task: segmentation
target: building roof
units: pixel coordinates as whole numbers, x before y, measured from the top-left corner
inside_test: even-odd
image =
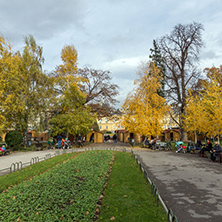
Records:
[[[104,133],[98,130],[94,130],[96,129],[92,130],[91,132],[95,132],[103,134]]]
[[[119,130],[116,130],[116,132],[123,133],[129,132],[127,130],[123,129]]]
[[[167,133],[171,131],[174,131],[180,133],[180,129],[167,129],[163,131],[163,133]]]

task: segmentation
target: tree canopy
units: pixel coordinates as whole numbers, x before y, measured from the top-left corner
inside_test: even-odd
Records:
[[[207,77],[202,83],[198,93],[192,93],[192,89],[187,97],[187,105],[185,109],[184,116],[184,126],[187,130],[192,131],[201,132],[205,134],[209,137],[218,135],[222,134],[222,119],[221,115],[222,105],[222,92],[221,88],[222,84],[222,65],[218,68],[214,67],[205,69],[205,73]]]
[[[131,132],[136,133],[150,137],[151,135],[154,136],[160,135],[163,129],[163,119],[169,109],[164,98],[158,94],[158,90],[162,87],[159,78],[161,70],[157,67],[154,63],[150,62],[146,70],[144,70],[143,77],[136,81],[135,84],[137,86],[133,94],[129,94],[122,107],[124,119],[123,123],[127,130]]]
[[[51,130],[50,130],[52,135],[63,134],[67,135],[71,134],[75,135],[80,133],[84,134],[88,133],[95,120],[95,115],[91,114],[91,111],[89,107],[85,106],[87,96],[86,93],[81,90],[82,84],[87,81],[84,77],[79,77],[77,70],[77,51],[73,45],[69,46],[66,45],[62,50],[61,57],[63,64],[58,66],[54,73],[55,78],[54,82],[54,86],[57,92],[58,93],[53,105],[53,115],[50,120]]]
[[[86,67],[84,68],[79,68],[78,70],[78,74],[86,80],[82,83],[81,90],[83,92],[87,95],[86,96],[85,104],[90,107],[93,113],[97,113],[98,118],[107,117],[112,116],[112,115],[116,110],[114,106],[117,102],[118,101],[114,98],[119,94],[118,89],[118,85],[112,83],[112,79],[111,75],[109,71],[97,70]]]

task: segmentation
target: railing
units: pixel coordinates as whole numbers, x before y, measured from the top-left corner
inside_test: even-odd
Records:
[[[138,164],[141,171],[142,172],[144,173],[144,177],[146,181],[150,183],[151,187],[151,191],[154,197],[157,204],[157,206],[159,206],[159,202],[161,203],[164,209],[167,214],[168,222],[178,222],[178,220],[176,216],[173,213],[172,209],[168,209],[168,208],[164,202],[158,191],[158,189],[154,182],[149,178],[148,173],[143,167],[142,165],[135,154],[134,153],[132,149],[131,152],[133,155],[137,163]]]

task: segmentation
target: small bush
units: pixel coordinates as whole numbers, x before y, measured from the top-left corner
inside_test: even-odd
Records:
[[[6,134],[5,141],[7,144],[9,148],[13,148],[15,150],[16,148],[21,146],[21,143],[23,139],[23,137],[21,133],[17,131],[10,131],[10,132]]]

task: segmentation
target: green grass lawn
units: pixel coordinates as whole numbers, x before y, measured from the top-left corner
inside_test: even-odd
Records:
[[[0,204],[1,208],[0,213],[0,221],[42,221],[46,222],[73,221],[92,221],[95,217],[95,212],[98,200],[101,194],[115,153],[111,151],[91,151],[82,153],[62,164],[58,165],[44,173],[9,189],[0,194]]]
[[[101,212],[98,219],[101,222],[113,220],[120,222],[124,222],[128,221],[133,222],[149,222],[147,221],[154,222],[167,221],[167,217],[165,212],[162,206],[157,207],[153,197],[151,193],[151,188],[150,184],[146,184],[143,173],[141,173],[136,163],[131,154],[127,153],[118,152],[116,156],[110,176],[108,181],[107,186],[100,210]]]

